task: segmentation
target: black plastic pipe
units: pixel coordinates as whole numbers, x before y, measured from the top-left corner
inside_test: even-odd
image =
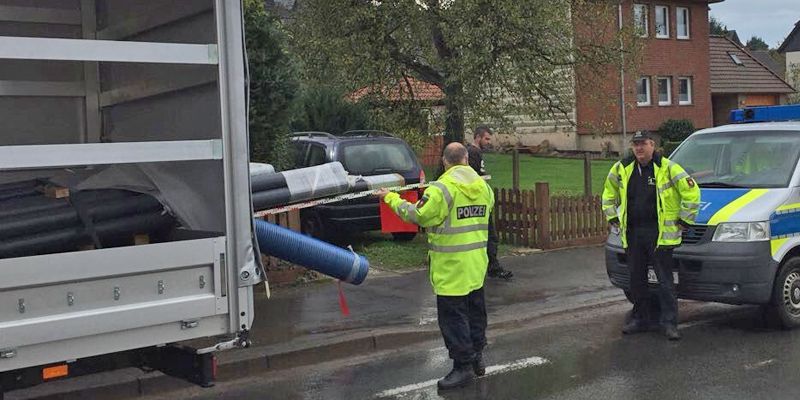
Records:
[[[29,235],[40,232],[72,226],[82,226],[83,224],[75,207],[68,206],[49,210],[45,213],[37,212],[15,215],[0,219],[0,239]],[[81,207],[86,207],[85,212],[94,222],[116,218],[132,214],[139,214],[147,212],[161,210],[163,206],[154,198],[147,195],[133,195],[121,201],[109,202],[105,199],[82,203]]]
[[[280,188],[271,190],[254,193],[253,192],[252,199],[254,209],[258,211],[267,209],[275,206],[289,204],[291,201],[291,194],[288,188]]]
[[[26,236],[0,241],[0,258],[19,257],[56,253],[73,250],[80,244],[90,241],[88,234],[83,226],[36,234],[32,236]],[[130,240],[132,235],[143,233],[151,233],[161,231],[172,227],[176,223],[173,217],[161,211],[132,215],[126,217],[104,221],[95,224],[95,231],[101,242],[115,242],[123,239]]]
[[[273,174],[263,174],[257,175],[251,178],[251,188],[254,193],[275,189],[287,187],[287,183],[282,173],[275,173]]]

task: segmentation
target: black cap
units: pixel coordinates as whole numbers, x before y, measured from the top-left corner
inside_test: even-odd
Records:
[[[653,138],[648,131],[642,130],[635,132],[631,139],[631,143],[632,142],[647,140],[654,140]]]

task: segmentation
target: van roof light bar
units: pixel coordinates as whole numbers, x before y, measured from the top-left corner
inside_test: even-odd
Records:
[[[766,106],[750,107],[730,111],[730,123],[736,123],[767,122],[788,121],[800,121],[800,104],[795,105]]]

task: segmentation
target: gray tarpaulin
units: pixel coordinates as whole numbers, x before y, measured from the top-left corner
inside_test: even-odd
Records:
[[[218,232],[225,232],[224,188],[218,186],[223,181],[221,161],[194,161],[190,163],[182,162],[168,162],[144,164],[126,164],[60,169],[17,171],[6,171],[0,177],[0,183],[38,179],[48,180],[54,184],[76,190],[107,189],[121,189],[151,195],[157,199],[178,219],[182,226],[189,229]]]
[[[261,175],[268,174],[274,174],[275,170],[273,166],[269,164],[261,163],[254,163],[249,163],[250,173],[251,178]]]
[[[347,177],[347,173],[340,162],[334,162],[300,169],[298,169],[280,172],[285,178],[291,197],[291,201],[296,201],[322,197],[344,193],[348,191],[349,187]]]
[[[222,169],[217,160],[191,163],[171,162],[135,165],[131,164],[110,166],[75,186],[77,190],[100,189],[122,189],[149,194],[155,197],[187,228],[197,230],[225,232],[224,188],[218,186],[218,182],[222,182]]]
[[[405,186],[406,181],[401,174],[384,174],[382,175],[375,175],[369,176],[353,175],[346,177],[349,183],[351,188],[360,188],[365,185],[370,190],[400,186]],[[364,184],[358,184],[362,182]]]

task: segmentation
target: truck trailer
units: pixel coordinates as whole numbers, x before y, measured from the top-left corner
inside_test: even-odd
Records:
[[[214,351],[248,345],[247,335],[253,320],[253,289],[264,278],[254,240],[248,156],[247,78],[241,1],[237,0],[37,0],[0,0],[0,186],[31,185],[31,193],[0,201],[0,210],[9,209],[2,202],[26,203],[27,199],[59,199],[58,209],[74,208],[82,223],[72,238],[82,238],[85,243],[48,248],[46,244],[28,246],[29,253],[9,251],[0,257],[0,393],[49,380],[97,370],[97,365],[148,365],[204,385],[213,384]],[[129,192],[157,199],[161,207],[156,216],[171,218],[157,233],[110,239],[97,234],[103,226],[77,202],[83,193]],[[28,238],[0,238],[0,247],[62,234],[64,229],[47,218],[46,211],[35,211],[49,226]],[[214,338],[206,348],[192,348],[180,344],[196,338]]]

